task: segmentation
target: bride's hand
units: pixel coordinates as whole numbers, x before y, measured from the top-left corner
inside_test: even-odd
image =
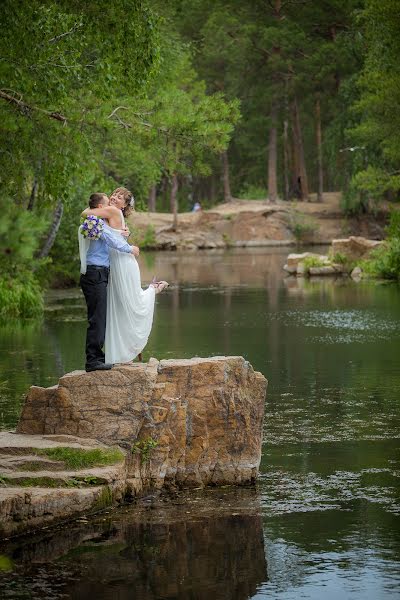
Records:
[[[139,247],[135,246],[132,246],[132,250],[131,253],[136,257],[138,257],[140,253],[140,251]]]
[[[127,239],[130,235],[130,231],[128,227],[125,227],[125,228],[121,230],[121,235],[122,233],[123,237]]]

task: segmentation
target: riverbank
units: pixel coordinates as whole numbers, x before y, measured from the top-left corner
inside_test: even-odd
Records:
[[[286,202],[279,200],[274,204],[261,200],[238,200],[218,205],[209,210],[203,210],[196,213],[178,213],[178,231],[173,231],[173,218],[171,214],[163,213],[137,212],[130,216],[129,223],[133,235],[131,239],[143,247],[165,250],[193,250],[210,248],[288,246],[298,244],[330,244],[333,239],[355,234],[372,239],[382,239],[388,219],[388,209],[386,205],[373,215],[346,216],[341,209],[341,192],[324,193],[324,203],[317,203],[311,194],[311,202]]]

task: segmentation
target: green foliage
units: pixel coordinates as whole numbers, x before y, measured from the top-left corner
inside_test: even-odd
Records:
[[[227,233],[223,233],[222,236],[224,242],[227,248],[231,247],[233,246],[232,239]]]
[[[295,209],[290,211],[289,216],[289,226],[295,237],[298,242],[303,242],[308,240],[314,233],[318,229],[318,225],[316,224],[314,220]]]
[[[12,571],[14,567],[14,563],[13,562],[8,556],[1,554],[0,555],[0,572],[5,572]]]
[[[27,271],[23,272],[20,269],[14,276],[10,274],[0,279],[0,319],[11,318],[30,318],[40,316],[43,310],[43,302],[42,293],[38,283],[32,274]]]
[[[358,97],[354,77],[362,66],[362,37],[354,19],[355,12],[362,6],[362,0],[333,0],[323,3],[297,2],[239,2],[235,0],[182,0],[178,3],[172,0],[168,3],[171,21],[178,24],[179,31],[197,49],[194,65],[210,91],[223,91],[227,98],[239,98],[242,117],[235,130],[229,149],[233,195],[246,186],[267,187],[267,155],[271,123],[270,114],[273,101],[278,105],[278,181],[283,189],[283,133],[285,120],[289,126],[289,146],[293,141],[291,133],[293,118],[292,103],[296,95],[299,102],[306,160],[311,190],[316,187],[317,179],[315,137],[315,97],[320,94],[323,137],[323,158],[326,189],[341,189],[352,173],[345,153],[339,151],[349,144],[345,131],[354,124],[349,108]],[[294,161],[289,157],[289,178],[298,178]]]
[[[116,448],[104,449],[96,449],[84,450],[79,448],[61,447],[56,448],[36,449],[34,453],[45,456],[55,460],[62,461],[67,469],[76,470],[114,464],[120,462],[124,459],[124,455],[122,451]]]
[[[321,267],[326,265],[326,263],[318,257],[314,256],[310,256],[305,258],[302,262],[307,273],[310,268],[317,267]]]
[[[7,260],[1,261],[2,274],[10,274],[23,285],[27,268],[41,285],[51,284],[66,285],[76,282],[79,275],[76,230],[81,210],[87,206],[87,199],[94,190],[108,192],[123,184],[134,191],[138,206],[145,206],[149,188],[160,181],[163,175],[209,173],[213,155],[225,149],[239,115],[237,99],[226,101],[221,93],[209,94],[193,68],[191,52],[164,19],[160,19],[145,0],[99,0],[94,3],[60,0],[29,4],[5,0],[2,5],[3,34],[0,39],[2,88],[0,96],[1,143],[0,170],[1,211],[5,216],[0,227],[0,261],[3,252]],[[37,259],[53,220],[53,212],[61,200],[64,208],[63,220],[49,258],[45,264]],[[4,314],[25,316],[14,299],[2,304]],[[151,245],[153,235],[150,230],[145,233],[144,245]],[[23,274],[18,280],[15,269]]]
[[[392,280],[400,280],[400,211],[394,209],[391,214],[390,222],[387,228],[387,239],[385,243],[372,252],[369,258],[360,262],[360,266],[366,274],[375,277]]]
[[[266,188],[256,184],[246,183],[242,188],[237,197],[241,199],[256,200],[261,200],[265,201],[268,196],[268,192]]]
[[[131,236],[134,244],[139,246],[142,249],[153,249],[157,247],[156,233],[154,228],[150,223],[145,230],[135,229],[131,230]]]
[[[400,280],[400,238],[393,238],[388,241],[386,245],[378,248],[372,252],[370,258],[361,262],[360,265],[365,273],[371,276],[385,279]]]
[[[113,493],[111,487],[107,485],[102,488],[98,497],[93,507],[94,510],[102,510],[112,505],[113,503]]]
[[[346,265],[349,261],[348,256],[345,255],[345,254],[338,252],[337,252],[331,256],[331,262],[338,264]]]
[[[142,440],[136,442],[132,445],[131,450],[132,455],[139,454],[140,456],[140,461],[142,465],[148,462],[150,459],[152,451],[159,445],[158,441],[150,437],[148,439]]]
[[[358,81],[361,94],[355,106],[360,122],[352,131],[353,139],[364,145],[366,158],[370,164],[364,166],[354,177],[352,183],[355,188],[361,192],[366,192],[370,198],[377,200],[389,192],[398,199],[400,188],[400,177],[398,171],[400,156],[400,142],[398,134],[400,126],[400,64],[398,58],[400,54],[400,14],[398,2],[394,0],[366,0],[364,9],[359,17],[365,39],[365,64]]]

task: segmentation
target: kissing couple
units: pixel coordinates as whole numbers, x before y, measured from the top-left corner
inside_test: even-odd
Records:
[[[141,288],[140,270],[136,259],[139,255],[139,247],[128,244],[129,230],[126,226],[125,219],[134,208],[134,196],[127,188],[119,187],[109,197],[104,193],[95,193],[90,196],[89,205],[82,213],[83,222],[79,228],[78,238],[81,263],[80,283],[87,305],[88,326],[86,340],[86,371],[108,370],[116,363],[127,363],[139,356],[146,345],[151,331],[153,319],[155,296],[168,286],[167,282],[153,280],[145,291]]]

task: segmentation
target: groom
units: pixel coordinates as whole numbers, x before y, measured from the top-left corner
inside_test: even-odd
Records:
[[[90,241],[86,257],[86,272],[81,271],[80,284],[87,304],[88,326],[86,340],[86,372],[111,369],[113,365],[105,363],[105,356],[103,349],[105,337],[107,302],[107,289],[110,263],[109,258],[109,246],[121,252],[130,253],[137,257],[139,253],[139,247],[130,245],[117,236],[113,236],[109,230],[108,226],[105,222],[100,239]],[[90,196],[89,208],[102,208],[110,204],[108,196],[102,193],[95,193]]]

